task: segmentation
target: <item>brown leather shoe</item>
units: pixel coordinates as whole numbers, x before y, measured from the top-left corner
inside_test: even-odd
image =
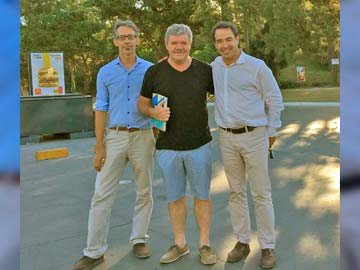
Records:
[[[261,260],[260,264],[262,268],[267,269],[273,268],[276,264],[276,258],[274,249],[262,249],[262,253]]]
[[[150,255],[150,250],[149,246],[145,243],[138,243],[133,245],[133,251],[136,257],[139,258],[148,258]]]
[[[240,242],[237,242],[235,246],[229,253],[227,258],[227,262],[233,263],[244,259],[249,255],[250,251],[250,249],[249,244],[244,244]]]
[[[96,266],[103,262],[104,262],[104,256],[101,257],[96,259],[85,256],[84,256],[74,264],[72,270],[88,270],[92,269]]]

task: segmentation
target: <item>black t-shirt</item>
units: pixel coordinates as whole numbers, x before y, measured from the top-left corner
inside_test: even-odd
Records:
[[[153,92],[168,97],[168,106],[171,112],[170,117],[166,125],[166,132],[160,131],[156,145],[156,149],[187,150],[195,149],[207,143],[212,140],[208,124],[208,115],[206,103],[206,92],[214,93],[214,88],[213,83],[211,66],[196,59],[192,58],[192,62],[187,70],[180,72],[173,68],[166,60],[150,67],[145,74],[141,92],[141,95],[151,99]]]

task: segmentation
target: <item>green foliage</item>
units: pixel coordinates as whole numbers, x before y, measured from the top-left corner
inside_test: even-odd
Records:
[[[95,95],[96,74],[99,68],[117,56],[117,51],[112,42],[112,24],[119,19],[129,19],[135,22],[141,30],[141,44],[138,48],[138,55],[154,63],[167,55],[164,42],[164,34],[168,26],[174,23],[184,23],[190,26],[194,35],[192,47],[192,54],[195,58],[210,63],[217,55],[211,35],[211,29],[219,20],[230,20],[239,26],[240,46],[248,53],[264,60],[270,67],[281,84],[292,84],[294,80],[284,79],[287,68],[305,61],[307,66],[328,73],[330,58],[337,58],[339,51],[339,0],[231,0],[116,0],[48,0],[42,1],[28,0],[21,3],[21,83],[22,93],[26,93],[28,88],[28,53],[32,51],[60,51],[64,52],[66,83],[67,92],[71,89],[80,93]],[[328,83],[332,79],[327,76],[313,76],[308,73],[307,84]],[[318,77],[327,78],[319,81]]]
[[[278,79],[278,82],[281,89],[293,88],[304,87],[312,87],[327,86],[332,85],[332,74],[329,69],[325,69],[317,65],[312,64],[312,62],[304,60],[303,62],[290,65],[283,69]],[[306,82],[302,83],[297,82],[296,77],[296,66],[305,66],[305,74]]]
[[[21,10],[24,22],[21,26],[21,78],[28,78],[27,57],[29,52],[38,51],[42,52],[51,51],[59,51],[64,53],[65,67],[65,75],[71,75],[66,77],[66,88],[69,92],[75,81],[75,88],[80,90],[83,94],[93,93],[95,90],[95,75],[100,65],[110,56],[112,48],[109,45],[108,35],[101,35],[102,31],[106,31],[106,26],[103,21],[99,20],[97,8],[82,6],[78,7],[75,1],[50,1],[45,4],[39,4],[39,1],[29,0],[22,5]],[[22,83],[23,87],[28,84]]]

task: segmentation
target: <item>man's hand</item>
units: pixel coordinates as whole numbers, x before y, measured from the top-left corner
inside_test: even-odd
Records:
[[[101,171],[102,167],[104,166],[105,160],[105,148],[104,144],[96,144],[94,147],[94,155],[93,166],[98,172]]]
[[[164,107],[165,101],[165,100],[161,102],[156,106],[154,107],[152,113],[154,118],[155,118],[161,121],[166,122],[169,120],[170,114],[170,108],[166,107]]]
[[[274,143],[276,139],[276,137],[269,137],[269,148],[271,148]]]
[[[269,156],[271,160],[272,158],[273,160],[274,156],[272,149],[272,146],[274,143],[276,139],[275,137],[269,137]]]
[[[164,57],[158,60],[158,63],[160,63],[167,59],[169,57],[167,56]]]

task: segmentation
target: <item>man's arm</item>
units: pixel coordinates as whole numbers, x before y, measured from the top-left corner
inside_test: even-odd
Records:
[[[282,110],[284,109],[281,92],[271,70],[264,64],[260,69],[258,74],[259,78],[260,86],[263,93],[264,99],[267,109],[268,120],[268,124],[267,129],[269,137],[269,147],[271,147],[275,141],[276,129],[280,127],[281,125],[280,115]]]
[[[98,73],[96,82],[97,88],[96,103],[95,120],[95,127],[96,143],[94,147],[94,155],[93,166],[97,171],[101,170],[104,164],[106,155],[105,150],[104,140],[105,126],[107,121],[107,117],[108,113],[107,113],[109,105],[109,97],[108,92],[105,81],[102,75],[102,67]]]
[[[170,115],[170,108],[166,107],[165,109],[164,107],[165,101],[160,102],[158,105],[153,108],[151,103],[151,99],[140,95],[138,103],[138,107],[140,112],[148,117],[154,118],[164,122],[168,122]]]
[[[214,92],[214,85],[213,76],[212,67],[213,66],[209,65],[210,66],[208,75],[209,77],[209,83],[207,91],[209,93],[212,95],[216,94]]]
[[[95,111],[95,127],[96,143],[94,148],[94,152],[95,152],[93,164],[94,168],[98,171],[102,171],[101,170],[104,165],[106,155],[104,141],[105,126],[107,119],[107,112],[103,111]]]

